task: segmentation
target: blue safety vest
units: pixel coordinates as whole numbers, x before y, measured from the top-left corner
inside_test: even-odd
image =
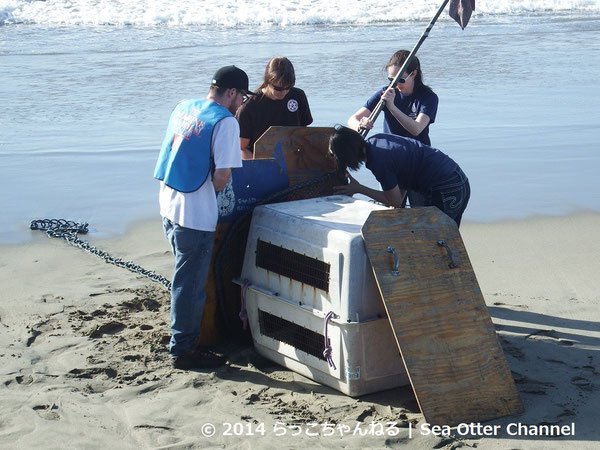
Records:
[[[165,182],[166,185],[180,192],[193,192],[202,186],[211,172],[211,151],[212,135],[215,125],[224,118],[232,116],[231,112],[225,107],[214,102],[202,99],[184,100],[178,104],[171,115],[166,133],[154,172],[154,177]]]

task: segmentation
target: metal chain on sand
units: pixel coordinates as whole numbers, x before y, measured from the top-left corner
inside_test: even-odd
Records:
[[[63,239],[72,245],[80,248],[89,253],[104,259],[107,263],[112,264],[148,278],[163,285],[169,291],[171,287],[171,281],[153,271],[147,270],[136,264],[130,261],[124,261],[111,255],[107,252],[90,245],[90,243],[79,238],[77,234],[87,234],[88,230],[88,224],[75,222],[62,219],[41,219],[39,220],[33,220],[30,225],[30,229],[46,231],[46,234],[50,237],[59,238]]]

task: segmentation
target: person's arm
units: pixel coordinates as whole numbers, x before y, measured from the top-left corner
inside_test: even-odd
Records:
[[[240,146],[242,150],[249,150],[250,139],[248,138],[240,137]]]
[[[397,92],[392,88],[387,90],[383,93],[382,98],[386,103],[386,107],[389,111],[405,130],[409,132],[413,136],[418,136],[427,126],[430,122],[430,117],[423,113],[419,113],[415,119],[412,118],[398,109],[394,103],[394,99]]]
[[[348,126],[358,132],[362,129],[367,129],[369,130],[373,128],[373,122],[369,118],[371,111],[365,107],[361,107],[358,111],[349,118],[347,122]]]
[[[393,189],[385,191],[376,190],[365,186],[361,184],[350,175],[348,175],[350,182],[348,185],[336,186],[333,188],[335,193],[351,196],[356,193],[365,195],[378,202],[388,206],[399,207],[402,205],[406,191],[400,189],[397,184]]]
[[[213,137],[212,146],[215,168],[212,178],[214,189],[218,192],[223,190],[226,186],[230,179],[232,168],[241,167],[242,163],[239,147],[239,125],[237,121],[234,117],[227,117],[218,122],[213,131]]]
[[[249,149],[250,144],[250,140],[251,139],[247,138],[240,137],[240,141],[241,153],[242,159],[245,160],[253,159],[254,155],[253,156],[253,151]]]
[[[223,168],[219,169],[215,169],[213,176],[213,183],[214,187],[217,192],[224,190],[229,180],[231,173],[231,168]]]

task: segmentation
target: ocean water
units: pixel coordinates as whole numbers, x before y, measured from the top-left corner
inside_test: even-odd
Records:
[[[0,189],[1,193],[0,242],[25,242],[42,234],[28,231],[30,220],[41,218],[64,218],[88,222],[96,235],[105,236],[123,232],[131,222],[158,216],[157,183],[151,176],[170,111],[180,99],[205,96],[211,76],[222,65],[235,64],[247,71],[252,87],[259,85],[266,62],[275,55],[290,57],[296,69],[297,86],[306,91],[317,127],[344,123],[386,79],[384,67],[391,54],[401,48],[412,49],[442,1],[324,1],[226,0],[220,3],[186,0],[176,2],[109,0],[0,0]],[[464,31],[444,12],[418,52],[426,82],[440,97],[438,116],[430,131],[433,145],[455,158],[471,180],[472,196],[464,221],[491,222],[540,215],[562,215],[585,210],[600,211],[600,108],[600,0],[478,1],[469,25]],[[374,188],[378,184],[367,170],[360,170],[357,178]]]

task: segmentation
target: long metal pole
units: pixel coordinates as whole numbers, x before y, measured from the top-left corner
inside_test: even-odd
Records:
[[[400,69],[387,88],[388,89],[396,85],[398,80],[412,61],[416,53],[424,41],[428,36],[430,31],[433,27],[438,18],[443,11],[449,0],[444,0],[443,3],[434,16],[416,44]],[[374,124],[379,114],[385,105],[385,101],[380,99],[374,110],[370,114],[369,118]],[[363,128],[359,132],[364,139],[370,130]]]

